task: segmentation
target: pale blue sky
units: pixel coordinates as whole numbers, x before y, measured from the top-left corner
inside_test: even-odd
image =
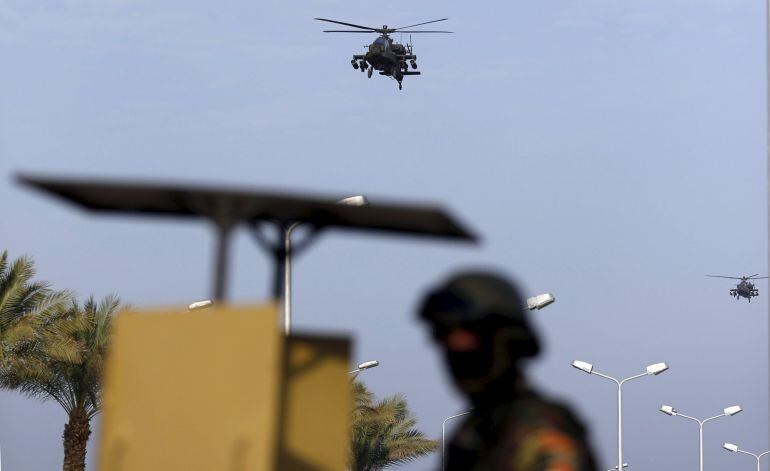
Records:
[[[35,257],[41,277],[85,296],[115,292],[138,307],[187,302],[209,296],[212,235],[208,227],[192,223],[94,217],[16,186],[11,178],[19,170],[78,176],[142,177],[301,190],[339,196],[361,193],[377,198],[441,202],[484,237],[480,247],[330,232],[295,264],[295,322],[298,328],[343,331],[356,336],[355,360],[378,359],[382,365],[364,376],[377,394],[406,393],[424,431],[437,438],[443,418],[464,409],[413,311],[423,291],[456,267],[490,265],[516,275],[530,293],[554,291],[558,303],[535,315],[548,349],[532,369],[544,389],[575,404],[590,427],[603,470],[613,465],[615,453],[614,392],[612,385],[569,368],[572,359],[591,361],[603,372],[627,377],[660,360],[672,365],[668,374],[628,384],[625,400],[625,457],[633,470],[697,467],[697,430],[693,424],[655,412],[665,402],[693,416],[710,416],[737,402],[746,412],[706,426],[706,465],[712,469],[752,466],[749,459],[720,450],[725,440],[759,452],[768,448],[767,287],[751,305],[728,297],[729,281],[704,278],[704,273],[748,274],[767,271],[764,3],[758,0],[558,0],[485,3],[393,0],[384,4],[331,0],[304,2],[97,0],[40,1],[0,0],[0,247]],[[375,25],[399,25],[448,16],[445,26],[457,34],[413,37],[423,76],[405,79],[403,92],[384,77],[367,78],[349,66],[349,56],[362,50],[366,35],[325,35],[315,16]],[[48,470],[60,467],[63,414],[56,407],[0,392],[0,441],[7,470]],[[268,262],[244,232],[235,239],[231,293],[241,302],[266,298],[270,274]],[[436,456],[402,468],[419,471],[438,465]]]

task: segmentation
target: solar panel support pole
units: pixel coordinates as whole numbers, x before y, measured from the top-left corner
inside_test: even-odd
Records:
[[[230,236],[232,225],[228,222],[224,222],[220,221],[216,227],[217,246],[216,248],[214,276],[213,297],[213,301],[222,301],[226,299],[227,276],[228,269]]]

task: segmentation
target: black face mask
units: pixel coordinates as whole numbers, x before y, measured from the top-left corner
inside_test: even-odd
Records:
[[[445,348],[445,357],[450,371],[459,390],[473,400],[486,397],[494,393],[501,383],[515,383],[520,374],[518,362],[523,353],[530,353],[530,349],[537,346],[522,341],[515,331],[499,330],[493,333],[487,332],[480,334],[479,348],[467,351],[452,351]]]
[[[461,352],[446,350],[446,357],[449,368],[454,378],[458,381],[476,381],[483,380],[489,376],[493,368],[495,358],[493,350],[489,342],[485,342],[479,349]]]
[[[459,351],[445,350],[445,355],[448,366],[456,385],[460,391],[469,396],[475,396],[487,390],[490,386],[504,371],[508,365],[507,353],[501,351],[501,346],[494,335],[487,335],[481,334],[478,348],[466,351]]]

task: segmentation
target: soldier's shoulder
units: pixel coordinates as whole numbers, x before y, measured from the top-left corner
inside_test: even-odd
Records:
[[[563,403],[532,394],[519,397],[507,405],[505,412],[501,411],[497,418],[505,422],[500,424],[503,431],[498,437],[499,462],[507,465],[496,469],[513,469],[527,471],[549,469],[569,471],[595,471],[594,461],[584,428],[573,412]]]

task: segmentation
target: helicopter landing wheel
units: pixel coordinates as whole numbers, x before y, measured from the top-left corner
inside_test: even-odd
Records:
[[[367,71],[367,74],[368,78],[371,78],[373,73],[373,69],[371,68],[370,67]]]
[[[398,87],[399,85],[399,90],[402,90],[402,85],[399,81]]]

